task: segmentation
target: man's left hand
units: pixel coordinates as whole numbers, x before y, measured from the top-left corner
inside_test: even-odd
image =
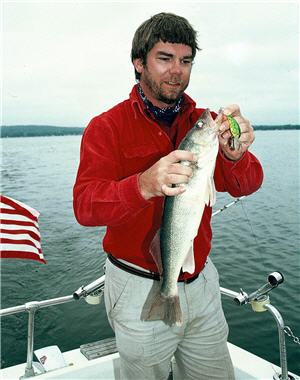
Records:
[[[222,123],[219,129],[219,140],[220,146],[225,156],[229,159],[235,161],[239,160],[242,156],[249,148],[253,142],[255,138],[253,129],[249,121],[242,116],[240,109],[238,105],[230,105],[223,108],[223,114]],[[229,124],[226,116],[230,116],[229,115],[233,117],[240,126],[241,134],[239,141],[235,150],[230,147],[230,141],[232,136],[230,131]]]

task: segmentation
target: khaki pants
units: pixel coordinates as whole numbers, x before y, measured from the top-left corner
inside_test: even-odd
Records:
[[[146,300],[152,287],[157,286],[158,282],[128,273],[114,266],[110,261],[106,260],[105,297],[105,303],[109,321],[115,332],[117,346],[120,355],[121,375],[121,380],[167,380],[169,372],[171,359],[175,357],[174,379],[181,380],[206,380],[211,379],[234,380],[234,372],[227,346],[228,327],[222,309],[217,270],[209,258],[207,264],[197,279],[190,284],[178,283],[180,302],[184,320],[183,325],[170,327],[161,321],[142,321],[140,317]]]

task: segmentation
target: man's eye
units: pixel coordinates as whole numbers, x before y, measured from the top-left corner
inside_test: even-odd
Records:
[[[168,61],[171,59],[168,57],[160,57],[157,59],[164,61]]]

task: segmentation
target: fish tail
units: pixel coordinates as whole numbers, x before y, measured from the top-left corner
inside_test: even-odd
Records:
[[[175,324],[178,325],[182,325],[183,321],[183,318],[178,295],[165,297],[162,293],[158,293],[155,297],[149,311],[147,316],[146,316],[145,320],[163,320],[167,325],[171,326]]]

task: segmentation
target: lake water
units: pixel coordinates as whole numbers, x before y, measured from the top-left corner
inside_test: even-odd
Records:
[[[73,215],[72,204],[72,189],[78,165],[81,135],[56,137],[12,138],[3,139],[2,193],[24,202],[40,211],[39,223],[42,235],[42,247],[47,264],[23,260],[1,260],[2,308],[19,305],[29,301],[47,299],[72,294],[80,285],[88,283],[102,275],[105,258],[101,243],[105,228],[86,228],[78,225]],[[262,162],[265,174],[264,186],[255,194],[213,218],[214,241],[211,256],[219,271],[222,286],[237,291],[241,288],[250,293],[265,283],[269,273],[280,269],[286,281],[271,293],[271,301],[280,311],[285,321],[299,338],[300,334],[300,298],[299,223],[299,131],[257,131],[252,150]],[[35,349],[50,345],[58,345],[62,351],[75,348],[82,344],[112,336],[103,304],[92,306],[79,301],[40,310],[36,314]],[[223,305],[230,328],[230,341],[279,365],[277,329],[276,324],[269,313],[253,313],[249,305],[239,307],[230,299],[223,296]],[[2,318],[2,367],[26,361],[27,314],[18,314]],[[290,370],[300,374],[300,347],[287,337],[288,362]],[[229,195],[219,193],[215,210],[231,200]]]

